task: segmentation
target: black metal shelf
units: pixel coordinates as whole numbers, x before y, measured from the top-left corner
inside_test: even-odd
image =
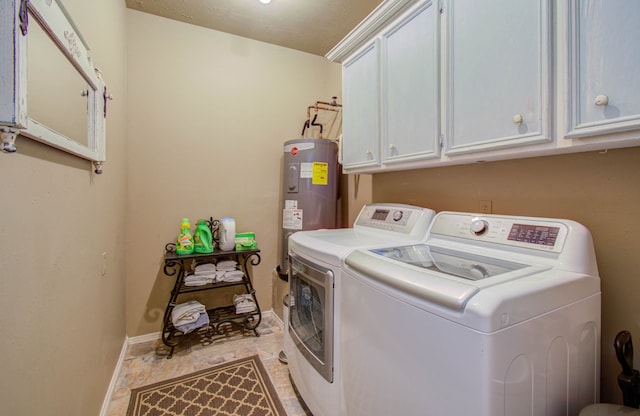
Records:
[[[261,260],[258,249],[237,251],[216,251],[206,254],[196,253],[185,255],[175,254],[175,244],[170,243],[165,246],[164,269],[164,274],[176,278],[165,312],[163,320],[162,341],[170,349],[167,359],[171,358],[175,348],[193,334],[198,334],[204,343],[212,342],[215,337],[224,335],[229,328],[250,331],[256,336],[260,336],[256,329],[262,320],[261,312],[252,283],[249,266],[257,266]],[[171,315],[179,296],[199,292],[234,286],[244,286],[244,294],[250,294],[256,306],[256,310],[248,313],[236,314],[235,305],[228,305],[207,309],[210,323],[187,334],[175,328],[171,319]],[[225,259],[235,260],[244,275],[241,281],[233,282],[219,282],[198,286],[185,286],[184,281],[188,271],[197,264],[216,261]],[[210,219],[208,223],[213,233],[217,224],[217,220]]]
[[[175,243],[168,243],[165,249],[166,249],[165,261],[176,261],[206,259],[213,259],[223,257],[229,257],[230,255],[243,254],[253,254],[261,252],[259,249],[234,251],[222,251],[218,250],[211,253],[207,253],[205,254],[201,253],[185,254],[184,255],[175,253]]]

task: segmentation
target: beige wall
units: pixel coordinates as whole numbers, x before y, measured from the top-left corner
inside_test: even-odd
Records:
[[[102,71],[115,100],[109,103],[107,161],[103,176],[93,175],[90,163],[24,138],[17,140],[18,154],[0,154],[0,174],[5,175],[0,203],[2,239],[0,243],[0,301],[6,311],[0,317],[0,328],[4,331],[0,399],[7,414],[41,414],[98,415],[125,337],[158,332],[172,281],[160,272],[164,245],[175,238],[180,217],[236,216],[239,230],[257,232],[263,262],[253,270],[262,310],[272,308],[271,270],[277,263],[278,198],[282,142],[299,136],[308,105],[340,94],[340,67],[320,57],[125,10],[124,2],[65,0],[65,5],[89,43],[94,62]]]
[[[575,219],[588,227],[593,235],[601,278],[602,298],[602,385],[601,397],[603,401],[621,402],[621,394],[617,386],[617,376],[621,370],[616,360],[612,345],[615,336],[621,329],[628,329],[640,343],[640,278],[637,261],[640,251],[640,220],[640,147],[601,152],[594,152],[469,165],[377,174],[373,178],[373,201],[378,202],[402,202],[428,207],[437,210],[479,211],[479,200],[492,200],[494,213]],[[636,355],[636,368],[640,367],[640,358]]]
[[[65,0],[64,4],[90,45],[94,62],[102,71],[114,100],[109,103],[107,163],[102,176],[93,175],[90,163],[28,139],[17,138],[18,153],[0,155],[0,175],[3,179],[0,189],[0,264],[1,346],[0,413],[8,415],[95,415],[99,412],[125,337],[124,270],[126,166],[125,162],[126,126],[126,27],[124,2],[108,0]],[[106,253],[106,274],[102,275],[103,265],[102,253]],[[56,81],[56,73],[50,73],[52,83]],[[47,104],[54,106],[62,105],[56,101]]]
[[[127,333],[131,337],[160,331],[162,317],[174,280],[161,272],[165,244],[175,239],[181,217],[197,218],[231,216],[236,217],[237,231],[255,231],[261,253],[261,264],[254,268],[254,283],[262,311],[272,309],[272,270],[278,263],[280,176],[283,142],[300,136],[308,105],[340,94],[340,66],[320,57],[130,10],[128,14],[128,80],[129,114],[127,229]]]

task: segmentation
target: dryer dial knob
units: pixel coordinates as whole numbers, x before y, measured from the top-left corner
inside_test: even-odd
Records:
[[[474,219],[471,223],[471,231],[473,234],[478,236],[484,234],[488,229],[488,223],[485,221],[481,219]]]
[[[399,221],[403,218],[404,214],[403,211],[399,210],[393,212],[393,220],[397,222],[398,221]]]

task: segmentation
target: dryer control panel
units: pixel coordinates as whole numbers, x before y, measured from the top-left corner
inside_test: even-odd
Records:
[[[368,229],[383,230],[398,233],[412,237],[424,236],[435,213],[434,211],[426,208],[409,205],[388,203],[378,203],[376,204],[368,204],[363,207],[354,224],[354,229]]]

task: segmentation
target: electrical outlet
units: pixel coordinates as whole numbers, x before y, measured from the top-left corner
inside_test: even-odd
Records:
[[[491,214],[492,212],[492,201],[490,200],[480,200],[479,203],[479,211],[480,213]]]

